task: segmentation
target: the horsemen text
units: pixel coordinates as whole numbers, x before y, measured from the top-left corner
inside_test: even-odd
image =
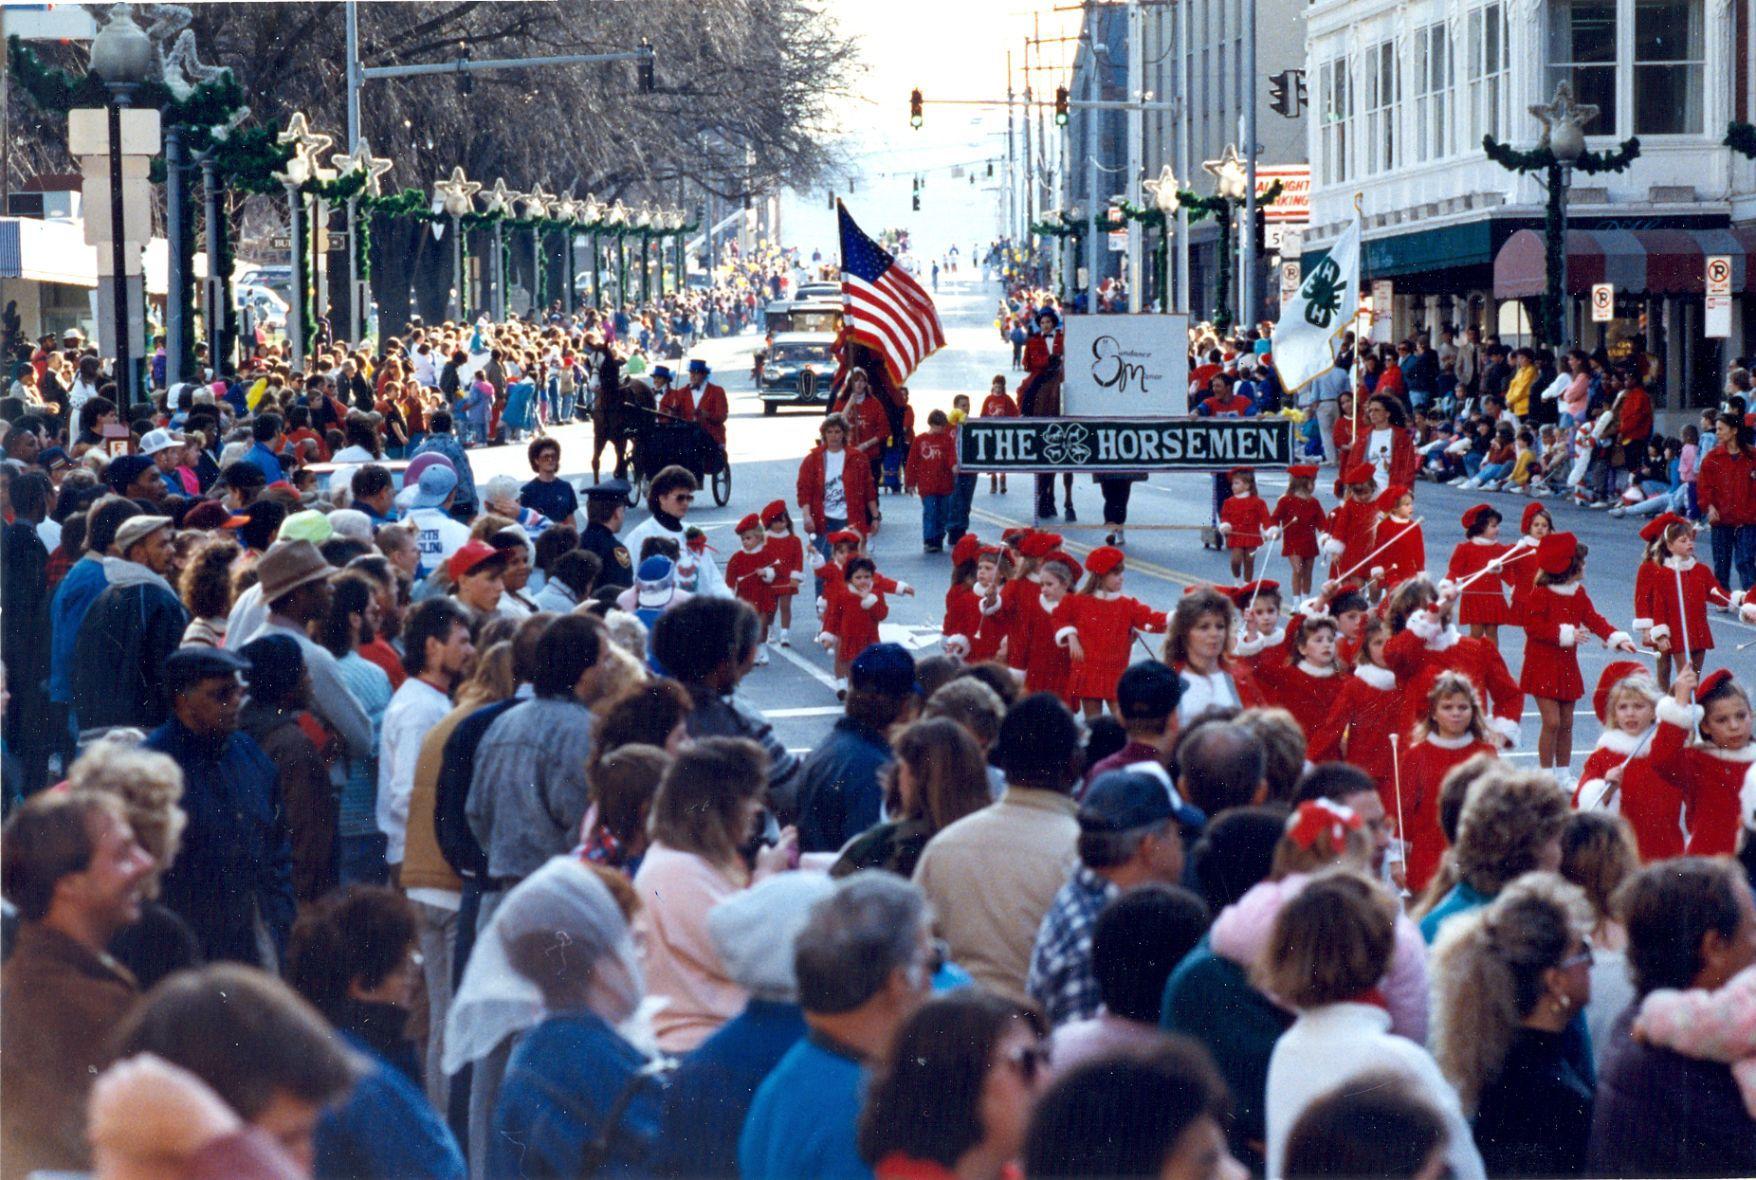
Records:
[[[1082,472],[1226,469],[1235,465],[1283,466],[1292,461],[1293,423],[1285,419],[1235,420],[1179,418],[967,419],[959,428],[958,464],[963,471],[1075,471]]]

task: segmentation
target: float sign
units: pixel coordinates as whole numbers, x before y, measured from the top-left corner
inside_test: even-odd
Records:
[[[1063,413],[1076,417],[1122,417],[1188,413],[1188,316],[1176,314],[1069,315],[1065,321]]]
[[[958,466],[965,472],[1088,472],[1097,474],[1151,471],[1222,471],[1238,465],[1286,467],[1293,459],[1293,423],[1286,418],[1228,419],[1196,417],[1098,418],[967,418],[958,429]]]

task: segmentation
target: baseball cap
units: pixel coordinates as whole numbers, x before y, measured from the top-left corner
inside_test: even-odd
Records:
[[[922,689],[917,679],[914,657],[906,649],[897,643],[878,643],[867,648],[856,657],[849,669],[849,688],[859,691],[869,691],[891,696],[902,696],[921,693]]]
[[[325,514],[312,508],[289,514],[281,524],[276,538],[281,541],[308,541],[314,544],[321,544],[333,536],[333,526]]]
[[[457,487],[458,477],[454,469],[447,465],[443,466],[433,465],[426,468],[420,473],[415,494],[410,505],[414,508],[419,509],[440,507]]]
[[[1117,682],[1117,701],[1123,721],[1145,721],[1166,718],[1175,712],[1182,693],[1181,677],[1167,665],[1157,660],[1142,660],[1128,667]]]
[[[1199,809],[1175,801],[1165,784],[1155,776],[1127,769],[1119,769],[1100,775],[1088,789],[1077,815],[1079,826],[1084,833],[1121,833],[1174,820],[1186,831],[1199,830],[1206,818]]]
[[[637,570],[637,605],[644,608],[655,609],[663,608],[671,602],[675,592],[675,565],[667,556],[653,555],[642,561]]]
[[[139,449],[140,454],[150,456],[165,450],[184,445],[185,439],[182,434],[163,428],[159,428],[147,432],[140,440]]]
[[[447,561],[446,569],[454,582],[472,573],[481,572],[483,566],[496,562],[503,567],[508,560],[504,552],[482,540],[471,540],[458,549]]]

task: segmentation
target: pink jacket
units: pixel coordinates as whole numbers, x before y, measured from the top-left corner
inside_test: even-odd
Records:
[[[1212,952],[1249,970],[1258,962],[1269,942],[1276,917],[1284,905],[1304,888],[1311,878],[1308,874],[1292,874],[1278,881],[1262,881],[1219,915],[1210,931]],[[1426,1044],[1428,1017],[1427,947],[1417,927],[1405,914],[1396,915],[1395,944],[1390,968],[1380,986],[1391,1015],[1391,1032],[1420,1044]]]
[[[708,932],[707,917],[714,905],[738,892],[740,887],[704,858],[654,842],[645,855],[632,884],[643,902],[634,924],[648,994],[668,1001],[652,1020],[660,1045],[667,1053],[680,1054],[692,1050],[746,1005],[748,994],[730,979]]]
[[[1645,996],[1633,1029],[1634,1036],[1694,1059],[1728,1062],[1749,1113],[1756,1119],[1756,966],[1744,969],[1717,991],[1658,989]]]

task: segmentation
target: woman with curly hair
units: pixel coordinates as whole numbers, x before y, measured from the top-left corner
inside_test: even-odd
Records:
[[[218,648],[224,646],[228,620],[233,602],[232,568],[241,552],[239,546],[230,540],[216,538],[208,541],[193,552],[184,567],[179,582],[178,591],[191,616],[182,639],[182,646],[206,646]]]
[[[1454,854],[1458,882],[1419,924],[1430,946],[1447,920],[1485,907],[1512,881],[1529,871],[1556,871],[1561,865],[1561,836],[1571,809],[1567,796],[1550,775],[1497,768],[1483,776],[1468,792],[1460,818]]]
[[[1584,1169],[1593,1108],[1593,1076],[1589,1060],[1578,1060],[1581,1046],[1564,1035],[1569,1025],[1590,1000],[1593,954],[1586,941],[1594,917],[1583,890],[1552,873],[1531,873],[1511,883],[1490,905],[1449,923],[1434,949],[1434,1050],[1436,1059],[1474,1121],[1475,1141],[1492,1176],[1579,1176]]]
[[[140,918],[119,932],[108,946],[109,954],[131,971],[143,992],[174,971],[200,965],[202,958],[199,940],[179,915],[157,901],[162,876],[176,858],[188,817],[180,805],[184,787],[182,770],[169,756],[139,748],[133,742],[112,737],[93,743],[70,768],[68,784],[72,790],[105,793],[119,799],[136,840],[154,861],[155,869],[143,886]]]

